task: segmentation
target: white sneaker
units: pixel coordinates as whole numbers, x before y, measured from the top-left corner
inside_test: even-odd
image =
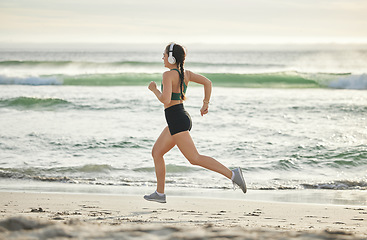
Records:
[[[160,196],[156,193],[158,192],[155,192],[149,195],[145,195],[144,198],[145,200],[149,201],[153,201],[161,203],[166,203],[166,197],[165,193],[163,196]]]
[[[241,188],[244,194],[245,193],[247,192],[247,189],[245,181],[243,177],[242,171],[241,168],[237,167],[239,168],[234,169],[233,171],[234,175],[233,184],[235,184]]]

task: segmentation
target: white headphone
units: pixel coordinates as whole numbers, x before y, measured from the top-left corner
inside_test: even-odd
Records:
[[[173,55],[173,48],[175,44],[173,43],[171,43],[169,50],[168,62],[171,64],[175,64],[176,62],[176,60],[174,56]]]

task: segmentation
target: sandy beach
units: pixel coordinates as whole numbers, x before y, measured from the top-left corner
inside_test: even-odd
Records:
[[[367,207],[306,204],[266,202],[259,202],[244,200],[240,200],[205,198],[167,197],[167,204],[162,204],[146,201],[140,196],[72,194],[1,192],[0,197],[1,208],[0,239],[45,239],[53,237],[61,239],[172,239],[275,239],[367,239]]]

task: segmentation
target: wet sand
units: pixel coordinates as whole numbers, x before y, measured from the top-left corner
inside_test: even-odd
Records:
[[[263,202],[255,201],[206,198],[182,197],[167,197],[167,203],[163,204],[145,201],[142,196],[77,194],[21,193],[19,192],[0,192],[0,239],[43,239],[56,236],[60,239],[178,239],[280,239],[367,239],[367,207],[311,204]]]

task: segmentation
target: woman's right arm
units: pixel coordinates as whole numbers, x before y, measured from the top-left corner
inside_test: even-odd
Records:
[[[210,100],[212,89],[212,82],[207,78],[206,77],[199,74],[194,73],[190,71],[187,71],[189,76],[189,81],[191,81],[200,84],[204,86],[204,94],[203,105],[200,111],[202,116],[208,113],[209,102]]]
[[[170,72],[165,72],[163,75],[163,81],[162,79],[163,88],[163,92],[159,91],[155,82],[153,81],[149,84],[148,88],[154,93],[158,100],[164,104],[164,105],[168,105],[169,104],[171,100],[172,88],[172,82],[170,79]]]

